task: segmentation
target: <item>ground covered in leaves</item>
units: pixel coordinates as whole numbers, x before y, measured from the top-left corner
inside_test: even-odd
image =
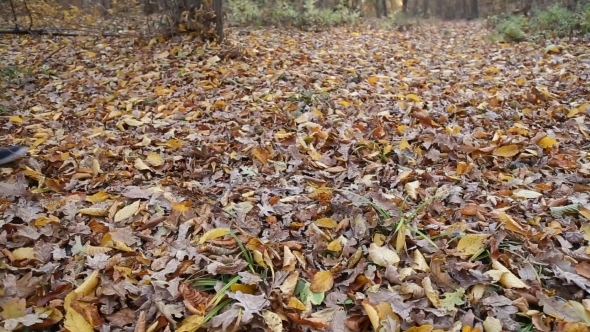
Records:
[[[27,158],[1,169],[0,198],[0,330],[139,331],[444,331],[587,331],[590,323],[590,197],[589,114],[590,45],[587,40],[510,44],[491,42],[479,24],[448,24],[416,27],[407,33],[372,27],[311,32],[268,30],[232,30],[227,44],[220,47],[185,37],[168,41],[82,38],[1,37],[3,88],[0,94],[2,141],[30,147]]]

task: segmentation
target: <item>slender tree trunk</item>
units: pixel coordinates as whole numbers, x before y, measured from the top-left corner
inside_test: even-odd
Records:
[[[216,16],[216,25],[217,43],[221,43],[222,42],[224,37],[223,32],[224,34],[223,27],[223,10],[222,6],[223,0],[213,0],[214,11]]]
[[[387,2],[387,0],[381,0],[383,12],[384,17],[388,17]]]
[[[377,18],[381,18],[381,13],[379,0],[373,0],[374,5]]]
[[[472,19],[476,19],[479,18],[478,0],[471,0],[471,17]]]
[[[407,13],[408,11],[408,1],[410,0],[402,0],[402,11],[403,13]]]

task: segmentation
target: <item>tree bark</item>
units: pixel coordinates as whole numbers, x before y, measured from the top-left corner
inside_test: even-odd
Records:
[[[471,0],[471,19],[475,19],[479,18],[478,0]]]
[[[213,4],[214,10],[216,17],[216,25],[217,43],[221,43],[222,42],[224,37],[223,22],[223,10],[222,6],[223,0],[213,0]]]

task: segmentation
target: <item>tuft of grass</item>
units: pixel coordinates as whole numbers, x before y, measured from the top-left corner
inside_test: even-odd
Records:
[[[228,290],[230,289],[232,285],[236,284],[239,280],[240,278],[239,276],[235,276],[226,283],[217,293],[210,301],[207,306],[208,308],[215,307],[224,299],[226,295]]]
[[[252,273],[256,274],[255,265],[254,259],[252,253],[248,250],[245,247],[241,240],[237,237],[235,233],[231,232],[229,234],[237,243],[245,260],[247,261],[248,265],[249,268]]]
[[[411,223],[421,211],[429,205],[436,199],[438,199],[446,193],[442,191],[431,196],[424,200],[417,206],[409,212],[405,213],[402,211],[405,206],[409,206],[407,200],[404,198],[399,212],[400,218],[395,224],[394,230],[391,232],[390,236],[398,235],[399,236],[405,236],[405,230],[408,229],[413,233],[426,240],[434,247],[438,249],[439,248],[434,241],[420,230],[411,226]],[[339,189],[335,189],[338,191],[355,196],[355,197],[359,198],[361,204],[364,204],[374,209],[377,213],[382,221],[393,218],[390,214],[382,208],[370,200],[363,196],[350,191]]]

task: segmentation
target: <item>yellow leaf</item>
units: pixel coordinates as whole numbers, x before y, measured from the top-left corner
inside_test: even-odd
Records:
[[[181,140],[175,139],[171,139],[165,144],[169,147],[172,148],[181,148],[183,146],[183,142]]]
[[[487,316],[483,324],[485,332],[500,332],[503,330],[501,321],[500,320],[496,318],[491,316]]]
[[[124,118],[123,120],[126,124],[130,126],[134,126],[135,127],[144,125],[144,123],[135,119],[131,118]]]
[[[210,230],[203,234],[203,235],[199,240],[199,244],[202,244],[211,239],[213,239],[221,237],[226,235],[230,233],[230,229],[228,228],[216,228]]]
[[[434,329],[435,328],[431,325],[420,325],[422,326],[418,326],[410,327],[410,328],[405,331],[407,332],[432,332]]]
[[[418,250],[413,251],[413,261],[411,266],[414,270],[426,272],[430,272],[430,268],[427,263],[425,258],[422,253]]]
[[[288,308],[290,308],[302,311],[306,310],[306,306],[300,300],[295,297],[290,297],[292,298],[289,298],[287,305]]]
[[[312,279],[310,287],[311,291],[318,293],[323,293],[328,291],[333,288],[334,283],[334,279],[331,272],[326,270],[327,271],[321,271],[315,274]]]
[[[486,235],[482,234],[467,234],[460,239],[457,245],[457,250],[460,254],[473,255],[479,252],[484,248],[484,243],[487,237]]]
[[[508,145],[497,148],[493,151],[493,155],[503,157],[512,157],[519,153],[520,149],[518,145],[511,144],[513,145]]]
[[[274,137],[277,139],[285,139],[290,137],[294,135],[294,133],[289,133],[284,130],[285,129],[281,129],[276,132],[275,131]]]
[[[102,246],[112,248],[123,251],[128,252],[132,252],[133,250],[124,243],[120,241],[114,240],[113,241],[112,235],[111,233],[107,233],[102,237],[100,245]]]
[[[236,293],[239,291],[246,294],[254,294],[255,290],[253,286],[249,285],[241,284],[239,284],[236,283],[231,285],[230,290],[235,293]]]
[[[151,169],[144,161],[139,158],[137,158],[134,163],[134,167],[139,170],[151,170]]]
[[[555,138],[547,136],[546,136],[537,143],[538,146],[544,149],[554,147],[558,142]]]
[[[164,164],[164,160],[157,152],[151,151],[147,156],[147,157],[146,161],[151,165],[156,167],[160,166]]]
[[[378,247],[375,243],[371,243],[369,250],[369,256],[372,262],[380,266],[384,267],[388,265],[396,265],[400,260],[398,254],[394,251],[386,247]]]
[[[342,249],[342,244],[340,240],[340,238],[339,238],[332,241],[327,245],[327,249],[333,252],[340,252]]]
[[[252,252],[254,261],[259,265],[264,268],[266,268],[268,267],[261,252],[257,250],[253,250]]]
[[[374,331],[379,331],[380,324],[380,319],[377,311],[373,305],[366,299],[362,301],[362,305],[370,319]]]
[[[125,207],[118,211],[117,212],[114,217],[114,221],[116,222],[120,222],[125,220],[131,217],[136,213],[138,212],[140,205],[140,201],[138,200],[133,203]]]
[[[526,82],[526,80],[524,76],[519,76],[521,77],[517,78],[516,83],[517,85],[521,86],[525,84]]]
[[[107,193],[103,191],[99,191],[93,195],[89,196],[86,197],[86,201],[87,201],[94,204],[100,203],[105,201],[110,197]]]
[[[270,157],[270,153],[263,147],[259,146],[255,148],[254,148],[251,153],[254,158],[255,158],[263,164],[267,164]]]
[[[509,270],[496,260],[493,260],[492,267],[496,270],[502,273],[499,280],[499,283],[506,288],[531,288],[527,285]]]
[[[590,223],[586,222],[583,222],[580,228],[581,234],[582,232],[583,237],[586,241],[590,241]]]
[[[396,253],[401,253],[403,252],[405,247],[406,247],[406,224],[402,223],[397,232],[396,237],[395,245]]]
[[[349,107],[350,103],[349,101],[343,100],[339,100],[338,103],[339,104],[345,107]]]
[[[420,186],[420,181],[412,181],[414,182],[410,182],[406,183],[404,187],[407,194],[414,200],[418,199],[417,198],[417,190]]]
[[[21,247],[23,248],[18,248],[13,251],[12,254],[15,260],[31,259],[35,259],[35,253],[34,248],[30,247]]]
[[[404,138],[400,141],[399,148],[401,150],[402,150],[406,149],[411,150],[411,147],[407,140]]]
[[[531,199],[537,198],[543,195],[543,194],[532,190],[522,189],[518,189],[513,191],[512,196],[516,198],[520,198]]]
[[[71,332],[75,331],[78,332],[93,332],[93,327],[86,321],[84,317],[73,309],[69,308],[66,312],[64,324],[64,327]]]
[[[10,122],[16,123],[20,124],[21,123],[25,121],[20,117],[18,116],[10,116],[9,119]]]
[[[415,102],[422,102],[422,99],[418,96],[414,94],[410,94],[412,93],[409,94],[405,96],[406,98],[411,100]]]
[[[39,217],[34,220],[34,225],[39,228],[43,227],[48,224],[51,223],[60,223],[60,219],[57,217],[53,215],[51,215],[47,217],[43,216]]]
[[[321,159],[322,158],[322,154],[318,152],[312,144],[310,144],[309,147],[308,155],[314,160],[316,161]]]
[[[384,245],[387,238],[384,234],[376,233],[373,237],[373,242],[379,246],[383,246]]]
[[[372,76],[367,79],[367,81],[371,84],[375,84],[380,81],[379,77],[375,76]]]
[[[498,218],[504,223],[504,228],[507,230],[523,235],[527,235],[528,231],[517,221],[510,216],[503,212],[498,212],[500,213],[497,213]]]
[[[262,313],[262,317],[263,317],[265,322],[270,330],[270,332],[282,332],[283,330],[283,326],[281,317],[277,314],[273,312],[268,310],[264,310]]]
[[[441,306],[441,302],[437,292],[432,285],[432,281],[429,277],[425,277],[422,281],[422,286],[424,289],[425,294],[428,299],[435,307],[439,307]]]
[[[182,320],[184,321],[181,321],[178,327],[177,332],[194,332],[198,330],[203,325],[204,321],[204,316],[200,315],[192,315]]]
[[[112,248],[104,247],[99,247],[86,244],[85,249],[85,251],[88,255],[93,256],[100,253],[106,253],[112,250]]]
[[[95,290],[98,285],[99,281],[99,272],[98,270],[94,270],[84,281],[83,283],[74,290],[74,294],[81,295],[81,297],[86,296],[90,294]]]
[[[494,74],[499,72],[500,70],[496,67],[489,67],[484,69],[484,73],[489,74]]]
[[[121,111],[117,110],[112,110],[107,116],[106,120],[109,120],[118,117],[122,116],[123,113]]]
[[[85,215],[96,216],[96,217],[103,216],[107,216],[108,214],[108,210],[105,208],[101,208],[91,207],[89,208],[85,208],[78,210],[78,213]]]
[[[183,202],[176,202],[172,203],[172,208],[175,212],[176,211],[183,213],[187,212],[191,206],[192,205],[190,201],[185,201]]]
[[[316,220],[315,223],[318,227],[329,228],[327,229],[332,229],[336,228],[338,224],[337,223],[334,219],[328,217],[326,218],[321,218]]]
[[[21,298],[14,298],[10,297],[5,299],[4,297],[3,302],[0,306],[2,310],[0,317],[3,319],[8,319],[24,317],[26,314],[26,300]]]
[[[560,47],[554,44],[550,44],[552,45],[548,45],[545,49],[545,53],[560,53],[561,51]]]
[[[292,271],[294,272],[290,272],[289,276],[288,276],[280,287],[280,290],[285,297],[290,296],[292,296],[298,283],[299,272],[297,271]]]

